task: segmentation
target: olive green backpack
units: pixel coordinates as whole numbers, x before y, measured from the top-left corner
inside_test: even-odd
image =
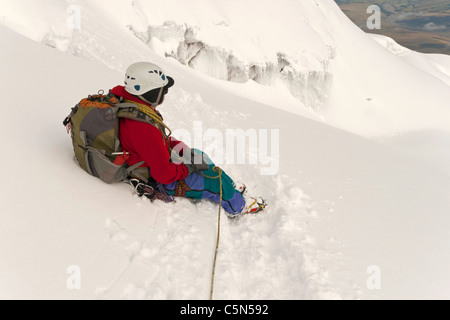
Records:
[[[96,95],[90,96],[80,101],[72,110],[69,116],[65,119],[63,123],[71,134],[75,156],[81,168],[91,175],[99,178],[109,184],[124,181],[131,177],[142,179],[147,181],[149,177],[148,169],[140,167],[145,163],[143,161],[132,166],[125,164],[129,154],[122,149],[119,137],[119,132],[120,118],[127,118],[157,126],[154,120],[145,113],[141,112],[136,104],[124,102],[122,98],[117,97],[111,94],[105,95],[102,90]]]

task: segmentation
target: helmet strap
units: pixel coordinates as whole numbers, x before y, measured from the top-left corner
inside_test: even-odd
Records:
[[[164,88],[165,87],[161,87],[158,95],[157,101],[155,103],[155,107],[158,106],[161,101],[162,95]]]
[[[154,104],[150,102],[141,95],[140,95],[137,97],[146,103],[151,106],[154,106]]]

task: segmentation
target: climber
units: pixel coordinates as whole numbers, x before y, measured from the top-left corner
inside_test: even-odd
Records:
[[[217,203],[221,202],[222,206],[230,217],[261,212],[267,204],[261,197],[247,197],[245,185],[236,183],[222,170],[217,168],[208,156],[199,150],[189,148],[187,145],[171,136],[171,132],[164,124],[162,115],[157,109],[164,101],[170,89],[175,83],[174,79],[166,75],[160,67],[152,63],[146,62],[140,62],[132,65],[126,70],[125,81],[125,86],[116,86],[109,92],[117,97],[122,97],[124,101],[137,105],[140,111],[150,116],[154,121],[154,125],[125,118],[120,118],[120,140],[123,149],[130,153],[126,163],[131,166],[143,161],[146,163],[140,167],[146,179],[151,179],[163,185],[166,191],[174,197],[184,197],[196,200],[208,199]],[[222,201],[219,200],[222,193]]]

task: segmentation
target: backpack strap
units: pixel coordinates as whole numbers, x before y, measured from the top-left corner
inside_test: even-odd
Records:
[[[168,143],[168,138],[171,133],[170,129],[163,123],[162,118],[159,114],[148,106],[131,101],[121,99],[118,104],[114,104],[116,117],[115,119],[116,149],[117,153],[121,151],[120,140],[120,118],[124,118],[146,123],[152,125],[161,132],[164,143]],[[149,169],[141,167],[146,162],[142,161],[127,168],[129,176],[137,178],[141,180],[148,181],[152,178]],[[170,133],[167,135],[164,129],[167,129]]]
[[[129,175],[133,175],[142,179],[148,179],[148,177],[145,177],[138,172],[137,169],[141,167],[141,166],[145,164],[145,161],[140,161],[142,162],[136,163],[136,164],[131,166],[127,168]]]
[[[134,105],[136,107],[137,105],[138,110],[137,117],[145,122],[149,121],[157,125],[159,129],[162,133],[164,136],[168,137],[171,135],[171,131],[164,123],[161,114],[152,108],[144,104],[128,100],[125,100],[125,103],[130,103]],[[165,133],[166,130],[169,131],[169,135]],[[135,116],[137,115],[132,115]]]
[[[120,109],[117,113],[117,118],[125,118],[153,125],[156,128],[160,131],[163,139],[164,144],[169,144],[170,147],[169,138],[172,133],[170,129],[165,125],[160,114],[155,111],[149,107],[145,105],[134,102],[130,102],[126,99],[125,102],[117,105]],[[167,135],[166,128],[169,132]]]

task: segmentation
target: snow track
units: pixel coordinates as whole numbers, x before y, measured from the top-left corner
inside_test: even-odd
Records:
[[[340,298],[330,287],[325,274],[316,263],[316,250],[314,241],[308,229],[308,222],[317,218],[311,206],[310,201],[299,188],[289,185],[289,178],[283,176],[282,181],[272,181],[278,188],[272,192],[273,201],[267,211],[260,215],[248,216],[237,219],[229,219],[223,214],[221,221],[221,237],[216,270],[215,289],[215,299],[234,299],[238,300],[261,299],[299,299]],[[213,255],[215,250],[217,206],[211,203],[192,204],[189,200],[179,199],[177,204],[160,204],[161,211],[153,216],[153,221],[145,226],[148,233],[140,237],[136,230],[128,231],[111,219],[106,219],[104,243],[87,267],[88,272],[95,274],[105,267],[105,261],[113,262],[114,267],[104,279],[97,279],[98,285],[95,289],[96,298],[107,299],[117,297],[127,299],[208,299]],[[281,185],[290,187],[290,193],[275,200],[275,196],[280,193]],[[134,202],[146,207],[150,211],[154,205],[146,200],[136,198]],[[182,205],[183,210],[176,209]]]
[[[314,240],[311,236],[308,227],[308,221],[315,219],[316,214],[310,205],[310,201],[299,188],[291,184],[286,176],[277,181],[272,181],[274,186],[277,186],[272,194],[272,202],[266,212],[260,215],[244,217],[237,221],[225,221],[222,228],[223,232],[217,271],[219,275],[216,298],[221,299],[231,298],[239,300],[258,299],[309,299],[331,297],[336,298],[340,296],[329,289],[326,277],[316,262]],[[281,196],[280,189],[285,187],[290,190],[286,195]]]

